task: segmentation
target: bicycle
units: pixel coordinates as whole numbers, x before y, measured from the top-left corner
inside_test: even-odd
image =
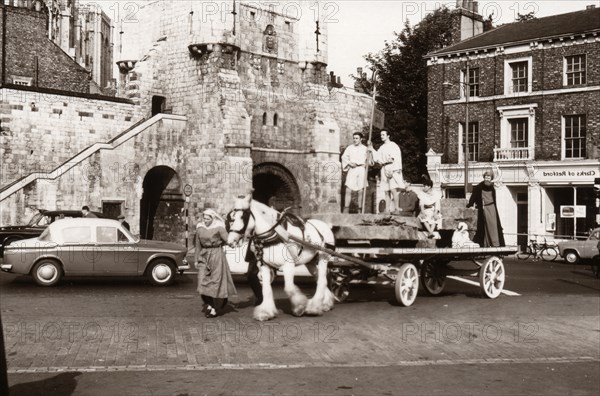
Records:
[[[544,242],[540,244],[535,239],[531,239],[529,244],[524,251],[517,253],[517,258],[521,260],[529,259],[532,255],[535,262],[541,259],[545,261],[555,261],[559,255],[559,251],[557,246],[551,245],[548,244],[544,237]]]

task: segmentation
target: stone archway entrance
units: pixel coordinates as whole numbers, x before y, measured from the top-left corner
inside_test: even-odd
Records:
[[[158,166],[149,170],[143,181],[143,192],[140,204],[140,234],[142,239],[152,239],[176,242],[182,240],[184,229],[184,218],[182,212],[185,200],[182,191],[181,183],[176,171],[169,167],[165,166]]]
[[[288,207],[298,207],[302,204],[300,191],[295,178],[289,170],[280,164],[274,163],[263,163],[254,167],[253,174],[253,189],[254,187],[253,199],[271,206],[280,211]]]

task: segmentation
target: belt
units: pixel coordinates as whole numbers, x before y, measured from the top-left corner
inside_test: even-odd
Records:
[[[434,205],[424,205],[424,208],[427,209],[433,208],[436,206]]]
[[[495,204],[495,202],[490,202],[492,203],[487,203],[482,206],[489,206]]]

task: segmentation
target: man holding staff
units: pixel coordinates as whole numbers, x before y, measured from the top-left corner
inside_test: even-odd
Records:
[[[346,148],[342,156],[342,167],[344,172],[347,172],[346,176],[345,187],[344,206],[343,213],[350,213],[352,201],[357,202],[358,212],[360,213],[363,200],[362,196],[364,192],[365,184],[365,168],[367,157],[367,147],[362,142],[363,137],[362,133],[356,132],[353,135],[353,144]]]
[[[390,139],[388,132],[383,129],[380,134],[383,144],[375,151],[370,140],[368,149],[372,156],[374,162],[381,165],[380,177],[381,179],[381,188],[385,191],[390,203],[388,212],[393,213],[397,210],[398,197],[400,190],[405,188],[405,184],[402,173],[402,158],[401,151],[398,145]]]

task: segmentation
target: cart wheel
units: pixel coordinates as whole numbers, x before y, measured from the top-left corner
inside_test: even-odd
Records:
[[[334,284],[331,288],[332,294],[333,292],[334,297],[337,302],[342,302],[346,300],[349,294],[349,289],[348,285],[341,283],[343,284]]]
[[[500,258],[493,256],[486,261],[480,269],[479,273],[480,285],[485,295],[489,298],[497,298],[502,292],[505,280],[505,271],[502,260]]]
[[[419,281],[418,272],[416,266],[410,263],[405,263],[400,267],[395,284],[395,293],[397,302],[403,306],[409,306],[413,304],[417,296]]]
[[[442,273],[436,266],[433,262],[428,261],[422,265],[420,275],[423,288],[426,292],[428,294],[433,296],[438,295],[443,291],[446,281],[446,275]]]

